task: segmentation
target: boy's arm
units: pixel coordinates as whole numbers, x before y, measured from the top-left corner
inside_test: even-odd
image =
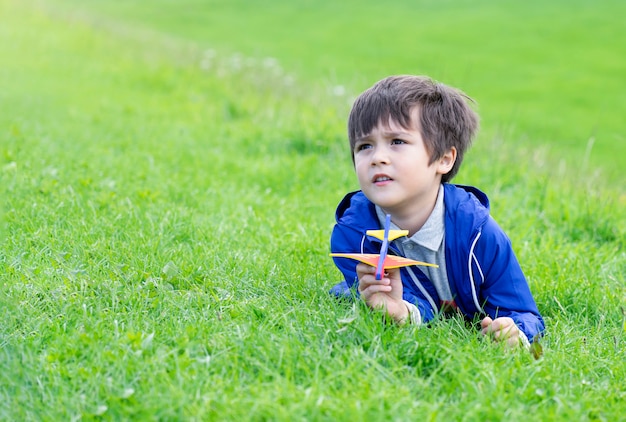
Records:
[[[532,342],[535,336],[543,332],[545,326],[520,265],[513,251],[510,240],[492,218],[484,228],[476,250],[478,260],[483,266],[484,280],[480,287],[480,294],[484,310],[491,318],[495,320],[500,317],[510,317],[528,340]]]

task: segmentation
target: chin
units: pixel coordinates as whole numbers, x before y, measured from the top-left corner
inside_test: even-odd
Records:
[[[394,201],[384,200],[373,200],[371,201],[385,210],[388,211],[393,209],[397,207],[398,203]]]

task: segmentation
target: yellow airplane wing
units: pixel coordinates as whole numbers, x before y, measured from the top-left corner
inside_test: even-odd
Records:
[[[407,236],[409,232],[408,230],[389,230],[388,236],[388,240],[391,241],[404,236]],[[380,229],[382,230],[367,230],[366,234],[377,238],[381,240],[384,240],[384,230]]]

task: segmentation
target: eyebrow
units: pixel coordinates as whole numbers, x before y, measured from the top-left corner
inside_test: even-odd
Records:
[[[411,135],[407,132],[391,131],[383,131],[382,133],[383,137],[388,138],[390,138],[407,137]],[[356,136],[355,143],[369,140],[371,137],[371,133],[364,135],[357,137]]]

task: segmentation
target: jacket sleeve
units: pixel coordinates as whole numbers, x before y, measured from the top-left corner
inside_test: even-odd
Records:
[[[345,258],[338,258],[334,257],[333,261],[344,277],[344,281],[336,286],[330,291],[338,296],[343,296],[344,293],[350,295],[350,289],[356,286],[357,281],[356,270],[357,261]],[[335,253],[352,252],[359,252],[360,245],[355,244],[354,240],[349,240],[355,236],[349,236],[345,229],[336,224],[331,235],[330,246],[331,252]]]
[[[532,343],[536,335],[541,334],[545,327],[543,319],[539,312],[524,274],[512,248],[510,240],[491,217],[484,227],[476,248],[477,262],[481,263],[482,268],[477,268],[483,277],[480,287],[480,299],[483,303],[484,310],[491,318],[504,317],[511,317],[518,327]]]

